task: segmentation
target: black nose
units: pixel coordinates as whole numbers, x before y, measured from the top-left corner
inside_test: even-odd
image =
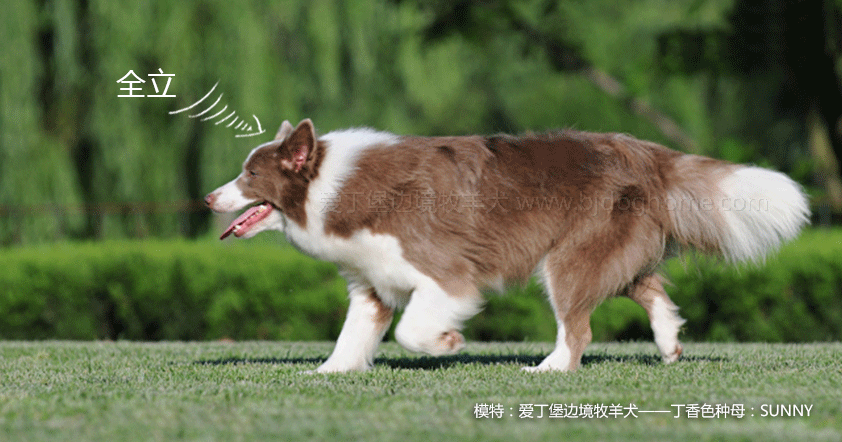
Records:
[[[205,198],[205,202],[208,207],[212,207],[213,204],[217,198],[216,194],[214,193],[209,193]]]

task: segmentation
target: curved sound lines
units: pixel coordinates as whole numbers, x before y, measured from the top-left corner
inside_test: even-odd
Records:
[[[233,111],[223,118],[215,122],[214,125],[218,125],[233,117],[225,127],[230,127],[239,121],[239,124],[234,129],[245,133],[235,135],[235,137],[247,137],[259,135],[265,132],[260,123],[258,118],[253,114],[257,129],[255,130],[253,125],[249,124],[245,119],[236,116],[236,111]],[[211,96],[218,84],[218,81],[206,95],[188,107],[174,111],[168,112],[171,116],[191,109],[197,106],[210,96]],[[189,118],[197,118],[202,116],[211,111],[221,100],[224,94],[220,93],[217,99],[208,107],[204,110],[196,114],[188,115]],[[222,114],[228,109],[227,103],[224,107],[212,115],[201,119],[198,121],[205,121],[213,119]]]

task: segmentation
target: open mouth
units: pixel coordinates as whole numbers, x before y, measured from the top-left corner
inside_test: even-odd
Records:
[[[264,202],[246,210],[245,212],[232,222],[230,226],[224,231],[219,240],[226,238],[233,233],[235,237],[240,237],[246,233],[258,223],[267,217],[271,213],[273,209],[272,205],[266,202]]]

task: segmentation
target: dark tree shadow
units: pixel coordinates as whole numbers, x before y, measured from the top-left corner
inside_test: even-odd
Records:
[[[375,366],[387,366],[393,369],[433,370],[449,368],[458,365],[480,364],[485,365],[517,365],[532,366],[537,365],[544,359],[545,355],[478,355],[466,354],[460,355],[434,357],[428,356],[391,358],[387,357],[376,358],[374,362]],[[214,360],[201,360],[194,363],[201,365],[267,364],[279,365],[292,364],[321,364],[326,358],[236,358],[232,357]],[[660,356],[649,354],[613,355],[600,354],[584,355],[582,362],[583,366],[613,362],[653,366],[662,364]],[[678,362],[717,362],[726,360],[726,358],[717,356],[684,356]]]

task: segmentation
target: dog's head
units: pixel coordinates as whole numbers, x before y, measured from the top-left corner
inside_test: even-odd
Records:
[[[284,121],[272,142],[266,143],[253,149],[243,164],[243,169],[238,177],[207,195],[205,200],[209,208],[217,212],[233,212],[251,206],[227,228],[220,239],[224,238],[232,233],[237,237],[251,237],[263,230],[272,229],[282,230],[283,213],[289,216],[302,214],[309,182],[317,175],[317,157],[316,153],[317,139],[312,121],[306,118],[294,128],[288,121]]]

